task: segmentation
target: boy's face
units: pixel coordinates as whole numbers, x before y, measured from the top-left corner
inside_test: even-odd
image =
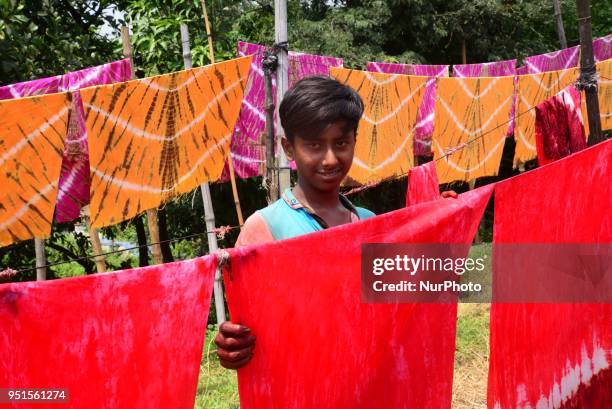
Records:
[[[282,141],[282,145],[289,160],[295,160],[300,183],[306,183],[310,187],[320,191],[337,191],[342,181],[348,172],[352,164],[355,145],[355,133],[353,129],[348,129],[346,121],[338,121],[328,126],[320,135],[296,134],[291,144],[285,137]]]

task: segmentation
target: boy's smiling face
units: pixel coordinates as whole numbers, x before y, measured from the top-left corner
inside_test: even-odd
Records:
[[[352,164],[356,140],[355,133],[343,119],[329,125],[318,135],[305,135],[306,130],[302,133],[296,134],[291,142],[285,138],[282,139],[283,148],[289,160],[294,160],[296,164],[299,184],[305,184],[310,188],[323,192],[338,191],[340,184],[348,172]]]

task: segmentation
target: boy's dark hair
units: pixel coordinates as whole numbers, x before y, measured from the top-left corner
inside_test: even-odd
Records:
[[[292,143],[296,134],[306,137],[319,135],[326,127],[339,120],[346,120],[346,132],[354,130],[356,134],[359,121],[363,113],[364,108],[362,99],[354,89],[331,78],[320,76],[310,76],[300,80],[286,93],[279,107],[279,113],[282,127],[288,140]],[[303,132],[308,129],[307,133]]]

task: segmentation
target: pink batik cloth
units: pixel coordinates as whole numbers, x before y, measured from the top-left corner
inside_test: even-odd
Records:
[[[249,73],[249,77],[238,119],[233,132],[230,150],[235,172],[238,177],[247,178],[261,175],[262,168],[265,162],[265,137],[261,136],[265,133],[265,87],[263,67],[262,62],[266,47],[261,45],[244,42],[238,42],[238,57],[254,55]],[[329,67],[339,67],[343,66],[343,60],[339,58],[314,55],[289,51],[289,87],[302,78],[313,75],[329,75]],[[223,181],[229,180],[229,168],[226,163],[221,179]],[[276,81],[274,75],[272,79],[273,96],[276,102]]]
[[[610,327],[612,303],[555,303],[550,301],[545,303],[529,302],[521,303],[495,302],[491,304],[490,327],[490,361],[487,392],[489,409],[523,408],[571,408],[592,409],[609,408],[612,386],[612,334]],[[577,243],[603,252],[612,241],[612,194],[610,181],[612,177],[612,139],[550,164],[497,183],[495,190],[493,261],[496,266],[496,247],[520,244],[534,248],[534,243],[558,244]],[[532,260],[524,262],[519,256],[513,263],[513,270],[505,272],[515,276],[519,292],[528,285],[525,281],[534,269]],[[495,299],[498,280],[507,280],[507,274],[497,275],[498,268],[493,269],[493,295]],[[586,252],[575,273],[583,274],[589,258]],[[579,287],[584,280],[575,280]],[[565,275],[559,268],[557,273]]]
[[[606,60],[612,58],[612,34],[597,39],[593,41],[593,51],[595,62],[605,61]]]
[[[0,285],[0,384],[5,388],[63,388],[68,390],[69,404],[64,406],[52,401],[36,403],[35,408],[190,408],[194,407],[212,289],[217,263],[216,257],[208,256],[191,260],[109,273],[54,280],[4,284]],[[32,406],[16,403],[12,407],[23,408]]]
[[[492,191],[492,185],[462,194],[458,199],[416,205],[375,217],[286,240],[229,250],[231,261],[223,274],[231,320],[249,327],[257,338],[253,359],[237,372],[241,409],[272,408],[352,408],[356,409],[395,408],[451,408],[457,303],[455,298],[446,303],[367,303],[362,301],[361,261],[362,243],[454,243],[469,247]]]
[[[447,77],[449,74],[449,65],[428,65],[373,62],[368,62],[366,67],[367,71],[394,74],[398,74],[422,76],[426,76],[430,77],[427,82],[420,106],[417,115],[417,121],[414,132],[413,152],[415,156],[431,156],[431,138],[433,131],[435,110],[436,90],[436,77]]]
[[[457,65],[453,65],[453,77],[491,77],[512,76],[516,76],[517,72],[516,65],[516,59],[485,63],[481,63]],[[514,134],[514,118],[515,114],[517,93],[516,91],[518,82],[515,78],[513,100],[509,115],[509,122],[506,134],[508,137]]]
[[[47,78],[9,85],[0,88],[0,99],[8,99],[60,92],[72,92],[73,102],[63,156],[57,196],[55,219],[58,223],[67,222],[78,218],[82,206],[88,204],[90,199],[90,176],[87,137],[85,130],[83,107],[78,89],[87,87],[125,81],[130,80],[132,71],[129,59],[123,59],[118,61],[65,74]]]
[[[406,198],[406,206],[409,206],[425,202],[436,200],[441,198],[439,188],[439,184],[434,160],[429,162],[424,164],[410,169],[408,175],[408,184]]]
[[[536,106],[536,119],[535,126],[538,163],[544,165],[586,148],[586,138],[581,108],[581,94],[573,86],[569,86],[551,98]]]

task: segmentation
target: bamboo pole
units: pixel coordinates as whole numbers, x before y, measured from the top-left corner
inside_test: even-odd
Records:
[[[566,38],[563,24],[563,20],[561,11],[560,2],[559,0],[553,0],[554,16],[556,21],[558,34],[561,48],[567,48],[567,42]]]
[[[462,39],[462,64],[467,64],[467,50],[466,43],[465,39]]]
[[[150,238],[151,241],[153,264],[162,264],[163,262],[162,254],[161,250],[158,220],[157,209],[150,209],[146,211]],[[130,59],[131,71],[131,79],[135,78],[133,66],[133,57],[128,27],[124,25],[121,29],[121,34],[123,46],[123,51],[124,57]]]
[[[46,280],[46,259],[44,245],[44,239],[34,238],[35,247],[36,269],[36,281],[42,281]]]
[[[98,273],[102,273],[106,271],[106,266],[104,256],[102,256],[103,252],[99,233],[97,229],[91,227],[90,217],[89,210],[89,206],[85,206],[81,211],[81,217],[89,233],[93,251],[95,264],[96,264],[96,270]]]
[[[275,0],[274,4],[275,18],[275,39],[276,45],[285,45],[278,47],[278,67],[276,71],[276,90],[277,104],[276,111],[277,119],[276,123],[277,143],[279,190],[279,195],[286,189],[290,187],[290,170],[286,156],[281,144],[281,140],[284,136],[284,131],[280,122],[280,116],[278,112],[278,108],[288,88],[288,55],[287,42],[288,38],[287,33],[287,0]]]
[[[274,154],[274,113],[275,109],[272,91],[272,77],[273,73],[277,68],[277,59],[276,55],[270,53],[266,53],[263,64],[265,91],[266,130],[266,186],[268,193],[267,201],[269,205],[279,199],[278,176],[276,162],[277,159]]]
[[[579,87],[585,90],[588,121],[590,133],[588,141],[590,146],[603,141],[598,95],[595,63],[593,54],[591,22],[591,14],[589,0],[577,0],[577,10],[579,26],[580,40],[580,77],[578,81]]]
[[[243,227],[244,221],[240,201],[237,189],[235,173],[232,156],[230,151],[228,155],[228,163],[229,167],[230,179],[232,190],[233,197],[237,215],[240,227]],[[214,51],[212,38],[208,16],[207,11],[205,0],[201,0],[205,24],[209,49],[209,56],[211,63],[215,63]]]
[[[208,245],[210,254],[215,253],[218,249],[217,237],[214,231],[215,227],[215,218],[209,184],[204,182],[201,186],[203,203]],[[218,266],[215,276],[213,290],[214,294],[216,315],[218,325],[226,321],[221,269]],[[189,34],[187,25],[183,23],[180,27],[182,50],[185,70],[192,67],[192,58],[191,54]]]

